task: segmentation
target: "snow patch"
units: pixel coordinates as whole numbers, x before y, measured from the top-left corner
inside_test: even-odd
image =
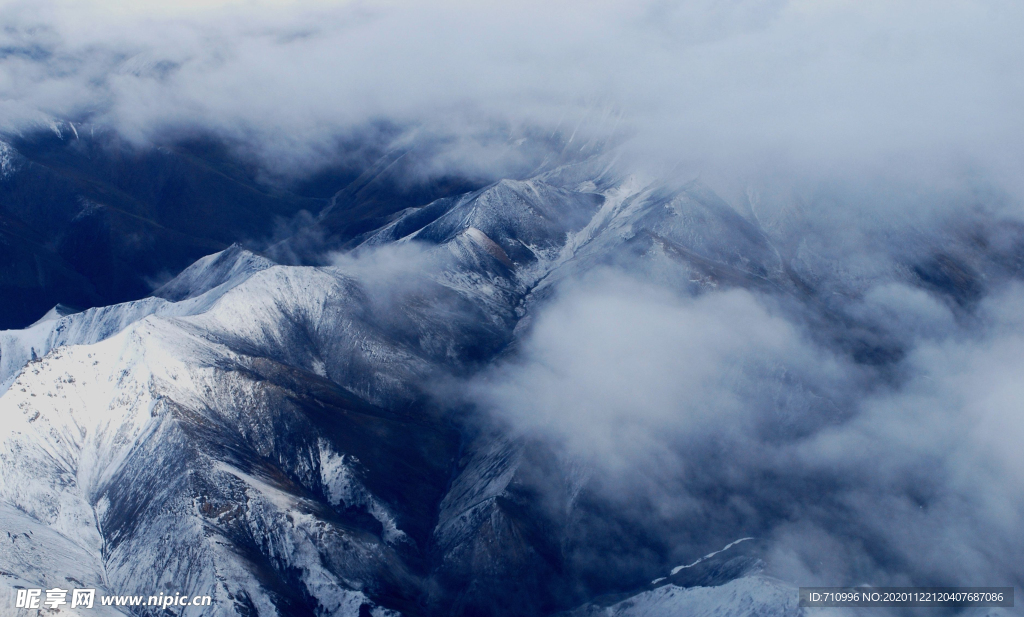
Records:
[[[11,176],[16,170],[16,162],[18,154],[16,150],[6,142],[0,141],[0,179],[5,179]]]
[[[721,549],[708,554],[698,559],[691,564],[678,566],[671,570],[671,575],[675,575],[680,571],[684,569],[690,568],[718,554],[723,552],[736,545],[745,541],[755,539],[752,537],[746,537],[733,541]]]
[[[740,578],[716,587],[699,587],[683,588],[672,585],[667,585],[639,594],[607,607],[586,606],[570,613],[571,617],[719,617],[723,616],[736,617],[796,617],[803,614],[798,605],[798,590],[774,579],[762,576]]]
[[[384,541],[391,545],[407,539],[407,535],[397,527],[393,516],[382,503],[373,496],[357,479],[354,467],[358,462],[354,456],[335,453],[326,441],[322,439],[319,441],[321,480],[331,505],[350,507],[354,506],[363,507],[382,525]]]

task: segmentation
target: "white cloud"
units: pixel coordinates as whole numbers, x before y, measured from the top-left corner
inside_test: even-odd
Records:
[[[751,174],[782,167],[812,173],[841,173],[853,165],[859,172],[937,175],[937,171],[978,169],[1006,175],[1022,161],[1017,141],[1024,90],[1014,72],[1024,44],[1018,34],[1024,8],[1006,0],[924,2],[756,0],[665,2],[518,2],[510,4],[455,2],[238,3],[152,3],[145,9],[121,10],[122,3],[8,2],[0,13],[5,48],[25,50],[7,54],[0,65],[0,98],[56,114],[90,113],[136,137],[181,124],[211,127],[251,142],[271,161],[315,162],[335,136],[370,121],[386,119],[462,136],[486,132],[496,123],[572,128],[582,120],[592,127],[613,108],[605,123],[632,133],[634,156],[651,162],[684,162],[692,169]]]
[[[594,455],[614,465],[628,464],[679,438],[720,437],[743,439],[758,432],[760,416],[773,402],[751,400],[768,393],[759,390],[783,371],[813,372],[823,382],[839,377],[838,366],[807,344],[789,322],[768,312],[748,291],[736,290],[687,299],[605,272],[569,290],[539,316],[518,359],[481,379],[478,393],[486,406],[497,409],[522,432],[553,435],[575,452]]]
[[[540,314],[516,357],[479,378],[470,387],[474,400],[521,433],[597,470],[592,487],[622,515],[656,530],[668,543],[756,535],[768,540],[772,572],[798,584],[1015,584],[1024,578],[1019,558],[1024,551],[1024,458],[1020,458],[1024,325],[1019,311],[1024,291],[1016,286],[987,299],[968,329],[954,324],[946,308],[924,292],[892,286],[874,289],[866,300],[879,324],[903,332],[911,353],[897,366],[880,370],[859,367],[809,338],[791,316],[777,315],[768,300],[740,290],[714,292],[689,300],[606,273],[566,290]]]

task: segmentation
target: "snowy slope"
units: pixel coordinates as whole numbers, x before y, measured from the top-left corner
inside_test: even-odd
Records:
[[[443,244],[467,233],[472,240],[510,269],[519,270],[518,276],[529,284],[544,274],[548,265],[558,254],[567,239],[567,235],[584,227],[599,209],[604,198],[596,193],[571,191],[548,184],[538,179],[526,181],[503,180],[482,190],[457,198],[447,198],[407,213],[366,240],[363,244],[371,246],[403,241],[418,241],[433,244]]]
[[[79,579],[104,580],[107,589],[145,595],[167,590],[215,596],[215,614],[238,614],[250,606],[265,614],[288,614],[288,606],[304,603],[322,607],[329,614],[356,616],[362,604],[373,605],[364,592],[389,593],[390,587],[415,591],[393,549],[405,541],[393,510],[362,483],[359,459],[371,461],[373,454],[343,446],[353,435],[339,435],[338,416],[321,418],[305,410],[309,404],[360,416],[397,438],[405,428],[385,415],[374,419],[372,408],[307,376],[277,375],[277,364],[256,364],[165,319],[150,316],[100,343],[61,348],[29,366],[0,400],[4,417],[0,464],[0,501],[48,532],[24,540],[20,548],[45,552],[55,533],[67,541],[67,549],[84,553],[73,573]],[[4,563],[19,580],[39,581],[54,576],[48,562]],[[267,567],[286,579],[296,571],[298,589],[288,590],[266,580]],[[321,394],[291,391],[288,386],[326,390]]]
[[[129,325],[149,315],[192,315],[206,310],[226,292],[253,274],[274,265],[270,261],[235,246],[201,259],[156,292],[161,296],[105,307],[94,308],[79,313],[61,314],[56,307],[31,326],[23,330],[0,331],[0,394],[4,391],[24,364],[45,354],[56,347],[98,342],[119,332]]]
[[[832,261],[793,239],[796,213],[737,212],[698,182],[672,186],[611,174],[602,160],[548,169],[537,179],[501,181],[483,189],[407,210],[329,267],[280,266],[236,246],[198,261],[146,299],[43,319],[24,330],[0,332],[0,519],[11,543],[0,550],[0,585],[46,586],[73,579],[116,593],[183,592],[214,595],[213,609],[187,609],[185,615],[353,615],[520,613],[581,605],[572,564],[564,558],[591,472],[486,423],[459,434],[446,406],[445,380],[472,373],[509,350],[561,283],[609,265],[683,293],[728,286],[767,289],[840,306],[858,293],[858,275],[832,271]],[[613,603],[584,606],[578,615],[796,615],[794,590],[751,572],[751,561],[730,561],[692,584],[682,580],[710,562],[691,563]],[[875,277],[886,280],[943,282],[939,275],[907,265]],[[536,474],[557,490],[538,498]],[[822,320],[835,330],[844,318],[836,309]]]
[[[215,291],[224,292],[236,286],[253,274],[272,267],[274,262],[245,250],[236,244],[223,251],[201,258],[184,270],[173,279],[153,292],[153,296],[176,302],[200,296]]]
[[[21,158],[18,152],[9,144],[4,141],[0,140],[0,179],[5,179],[17,171]]]
[[[465,356],[480,353],[463,347],[500,344],[511,333],[511,324],[470,303],[470,297],[428,278],[413,285],[401,299],[415,306],[396,314],[377,311],[375,291],[338,268],[290,268],[273,266],[240,251],[227,264],[223,254],[200,261],[162,291],[179,301],[156,298],[88,311],[4,335],[9,388],[0,401],[3,423],[1,503],[86,551],[94,568],[72,573],[79,579],[100,577],[119,593],[174,591],[214,595],[218,613],[233,614],[257,607],[261,614],[288,613],[300,606],[346,616],[376,603],[370,595],[401,607],[423,591],[400,557],[429,539],[432,523],[421,502],[437,503],[445,483],[454,434],[431,420],[402,420],[357,398],[353,391],[382,404],[413,399],[415,387],[440,365],[456,368]],[[4,564],[18,580],[42,580],[49,575],[49,565]]]
[[[508,341],[515,322],[513,310],[525,287],[511,272],[557,254],[569,228],[588,222],[578,213],[567,223],[559,210],[563,201],[576,199],[584,215],[600,200],[545,186],[503,183],[468,200],[423,235],[440,234],[426,257],[429,267],[414,272],[415,284],[384,297],[353,269],[279,267],[236,247],[200,260],[147,299],[41,321],[29,329],[0,334],[5,392],[0,399],[2,426],[0,501],[26,525],[40,528],[34,550],[46,550],[49,536],[66,539],[67,549],[83,553],[70,577],[100,581],[116,593],[175,591],[214,595],[216,614],[235,614],[255,607],[262,614],[286,613],[299,607],[319,607],[328,614],[353,614],[380,601],[400,607],[423,592],[401,556],[432,540],[433,523],[418,503],[440,503],[454,441],[449,429],[430,420],[403,420],[381,411],[362,411],[377,438],[354,441],[351,429],[339,433],[337,413],[310,416],[307,407],[378,409],[364,401],[393,407],[418,398],[417,388],[439,369],[457,372],[469,359],[490,357]],[[48,581],[59,569],[48,563],[17,562],[12,556],[3,565],[20,581]],[[391,434],[390,449],[376,440],[383,431]],[[404,305],[402,311],[382,310],[381,302]]]
[[[684,588],[668,585],[638,595],[606,607],[589,606],[572,612],[572,617],[676,617],[684,615],[688,617],[714,617],[727,615],[731,617],[778,617],[803,615],[804,611],[798,605],[798,589],[768,577],[756,576],[739,578],[721,586]]]

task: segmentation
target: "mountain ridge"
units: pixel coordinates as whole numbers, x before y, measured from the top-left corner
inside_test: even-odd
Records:
[[[857,296],[861,279],[831,272],[828,259],[805,258],[802,276],[779,248],[792,239],[762,230],[698,182],[669,187],[624,176],[612,181],[601,165],[601,177],[566,187],[546,183],[558,170],[547,170],[540,179],[504,180],[468,193],[405,209],[350,251],[330,254],[322,266],[282,266],[236,245],[199,259],[147,298],[40,322],[25,330],[0,332],[0,364],[6,390],[0,397],[0,413],[10,420],[0,451],[0,498],[13,522],[59,533],[27,544],[89,557],[63,574],[113,591],[209,593],[217,599],[207,614],[460,615],[553,614],[577,608],[580,614],[646,614],[683,610],[706,611],[723,601],[737,614],[797,614],[783,585],[738,568],[711,586],[647,585],[668,558],[669,548],[652,544],[650,562],[622,572],[600,571],[573,556],[590,531],[581,526],[588,516],[621,524],[590,490],[591,472],[461,405],[445,388],[514,352],[536,315],[565,283],[611,267],[688,295],[736,286],[777,292],[827,338],[853,337],[869,349],[899,344],[898,333],[871,332],[872,324],[841,306]],[[958,308],[963,286],[991,284],[1014,255],[980,253],[969,244],[945,243],[944,254],[961,253],[930,275],[928,258],[892,269],[891,281],[930,289]],[[7,556],[4,584],[53,585],[57,565],[34,566]],[[594,613],[586,604],[609,593],[627,597]],[[876,370],[894,360],[880,354]]]

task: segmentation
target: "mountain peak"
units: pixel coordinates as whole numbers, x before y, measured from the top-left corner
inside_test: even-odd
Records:
[[[152,295],[174,302],[196,297],[222,285],[234,285],[255,273],[276,265],[273,261],[243,248],[236,243],[222,251],[209,255],[200,259],[187,268],[172,280],[155,290]]]

